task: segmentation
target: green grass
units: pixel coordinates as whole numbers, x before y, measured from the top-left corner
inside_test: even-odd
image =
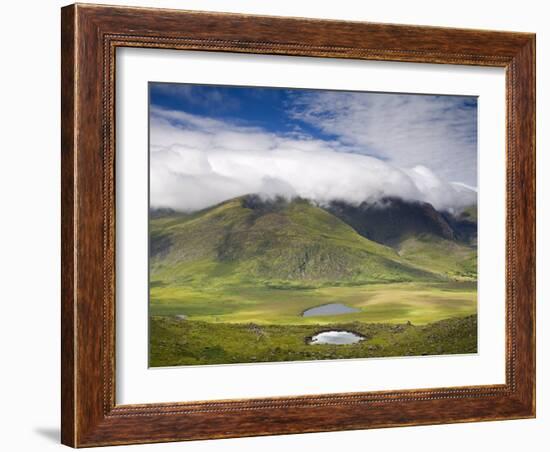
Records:
[[[297,200],[266,212],[243,207],[243,199],[239,198],[192,215],[178,215],[156,218],[151,221],[151,234],[152,254],[151,266],[152,280],[176,286],[180,285],[200,287],[255,284],[264,285],[269,282],[294,284],[298,281],[312,285],[343,282],[359,284],[382,282],[425,281],[445,278],[441,275],[402,259],[394,249],[364,238],[348,225],[328,212],[303,200]]]
[[[172,318],[152,316],[150,321],[151,337],[149,365],[153,367],[184,365],[222,364],[256,362],[269,362],[407,356],[477,353],[477,327],[476,316],[441,321],[424,326],[418,326],[407,324],[366,324],[361,322],[341,323],[334,324],[332,328],[349,330],[360,334],[367,339],[356,344],[344,345],[310,345],[306,342],[313,335],[327,328],[321,325],[260,325],[253,323],[225,323],[215,324],[199,321],[179,320]]]
[[[420,236],[404,240],[396,249],[368,240],[332,214],[304,200],[280,201],[254,208],[239,198],[193,214],[173,214],[151,218],[150,306],[150,366],[303,360],[476,352],[477,272],[476,249],[465,244],[429,236]],[[369,339],[353,345],[308,345],[305,339],[321,329],[347,329],[363,335]],[[302,317],[304,310],[329,303],[342,303],[359,311],[343,315]],[[185,315],[187,320],[177,320],[177,315]]]
[[[335,322],[348,321],[399,323],[410,321],[415,324],[424,324],[453,317],[462,317],[476,313],[476,284],[471,282],[452,282],[442,283],[429,283],[374,284],[370,285],[310,288],[293,288],[277,289],[263,286],[248,286],[198,289],[194,288],[170,286],[151,288],[150,314],[156,316],[187,315],[190,319],[216,323],[224,322],[229,323],[253,322],[261,324],[330,324]],[[313,317],[301,317],[302,312],[310,308],[329,303],[342,303],[360,310],[356,313],[333,316]]]
[[[474,281],[477,279],[477,249],[467,245],[433,236],[420,236],[409,238],[400,243],[398,250],[401,258],[408,262],[426,270],[440,273],[451,279],[459,280]]]

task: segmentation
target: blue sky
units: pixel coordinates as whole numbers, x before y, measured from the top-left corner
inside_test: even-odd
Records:
[[[477,188],[477,101],[476,97],[401,94],[180,84],[150,83],[151,168],[159,173],[157,187],[153,176],[151,190],[156,204],[190,210],[253,191],[311,197],[321,202],[344,198],[357,202],[368,198],[392,195],[430,202],[440,208],[452,209],[472,201],[472,192]],[[181,192],[192,193],[197,202],[180,205]],[[339,168],[340,175],[334,174],[330,167]]]
[[[321,130],[306,122],[293,119],[289,114],[290,108],[295,98],[304,93],[305,90],[272,88],[177,84],[152,83],[150,87],[150,100],[151,104],[162,108],[182,111],[195,115],[207,117],[239,124],[256,126],[270,132],[283,134],[296,132],[297,128],[313,137],[327,140],[334,139],[335,136]]]

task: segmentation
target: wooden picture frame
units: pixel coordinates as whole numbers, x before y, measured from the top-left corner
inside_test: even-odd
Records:
[[[535,34],[520,33],[195,12],[76,4],[62,8],[62,443],[77,447],[359,429],[397,426],[528,418],[535,417]],[[115,400],[115,95],[115,50],[120,47],[137,47],[338,58],[503,67],[506,71],[506,196],[506,383],[501,385],[336,394],[201,402],[181,402],[141,405],[116,405]]]

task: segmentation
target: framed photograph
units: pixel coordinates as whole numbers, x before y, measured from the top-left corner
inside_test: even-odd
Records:
[[[75,4],[62,9],[62,443],[78,447],[524,418],[535,417],[535,38],[534,34]]]

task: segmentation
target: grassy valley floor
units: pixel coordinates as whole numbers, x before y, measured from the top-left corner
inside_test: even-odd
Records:
[[[158,212],[151,216],[150,305],[150,366],[238,363],[463,353],[476,352],[477,256],[475,240],[461,228],[454,228],[431,205],[393,200],[383,207],[334,206],[325,208],[302,198],[264,200],[258,196],[248,194],[194,213]],[[308,338],[329,330],[343,330],[365,337],[357,343],[344,345],[308,344]],[[306,310],[324,305],[340,305],[345,311],[330,311],[332,315],[303,315]]]
[[[155,286],[151,288],[150,319],[150,367],[164,366],[291,361],[354,358],[476,353],[477,349],[476,282],[416,282],[333,287],[281,286],[209,287],[205,289]],[[340,345],[309,345],[308,338],[326,330],[347,330],[366,338],[356,344]],[[302,317],[304,310],[329,303],[342,303],[359,311],[341,315]]]

